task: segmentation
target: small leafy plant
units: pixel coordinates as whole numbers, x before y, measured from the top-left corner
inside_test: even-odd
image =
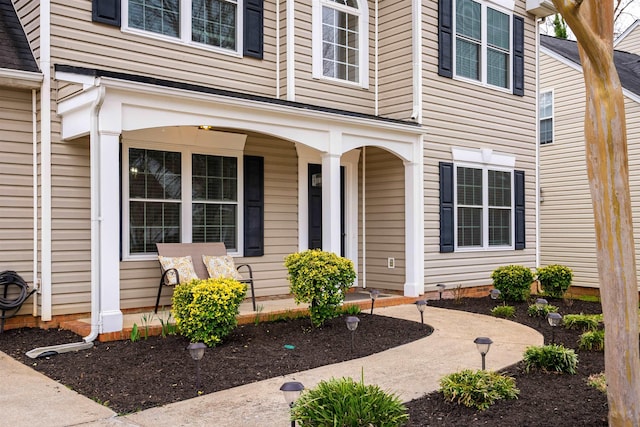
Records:
[[[579,341],[579,349],[583,350],[596,351],[603,351],[605,344],[605,334],[604,330],[590,330],[581,334]]]
[[[353,263],[349,259],[341,257],[333,253],[315,249],[291,254],[285,257],[285,266],[288,270],[288,278],[290,282],[290,290],[296,303],[310,303],[309,312],[313,326],[321,326],[326,320],[337,317],[340,313],[340,305],[344,301],[346,292],[356,278]]]
[[[361,381],[356,383],[352,378],[345,377],[322,381],[314,388],[304,392],[294,404],[292,410],[292,420],[296,420],[305,427],[344,426],[362,426],[393,427],[406,425],[409,417],[406,408],[398,396],[384,391],[375,385],[366,385]]]
[[[566,348],[561,345],[551,344],[549,345],[528,347],[525,351],[523,357],[526,372],[536,369],[546,372],[551,372],[575,374],[578,362],[578,358],[574,350]]]
[[[485,410],[497,401],[503,399],[516,399],[520,391],[516,387],[515,378],[499,374],[495,372],[482,370],[464,370],[444,377],[440,380],[440,390],[443,394],[446,400],[466,406],[476,408],[480,410]]]
[[[500,296],[505,301],[521,302],[526,300],[530,295],[531,285],[533,281],[533,274],[529,268],[518,265],[509,265],[499,267],[493,271],[491,277],[493,281],[493,286],[501,292]]]
[[[537,305],[533,304],[528,306],[527,312],[530,317],[539,317],[546,318],[547,314],[554,312],[558,312],[559,307],[549,304],[544,305],[539,309]]]
[[[362,310],[361,309],[359,305],[355,304],[347,304],[349,305],[344,305],[342,308],[342,313],[348,315],[356,315],[360,314]]]
[[[234,279],[226,278],[216,278],[218,279],[195,280],[190,282],[177,285],[173,295],[173,314],[179,332],[193,342],[202,342],[211,347],[217,344],[234,329],[237,324],[237,316],[239,312],[239,306],[245,296],[247,286]]]
[[[162,311],[163,315],[158,315],[158,319],[161,325],[161,336],[164,338],[170,335],[174,335],[177,333],[177,329],[175,323],[172,323],[171,320],[172,317],[171,312],[166,312]],[[164,313],[168,313],[165,318]]]
[[[607,389],[606,379],[605,374],[604,372],[600,372],[602,373],[593,374],[588,377],[587,381],[588,385],[593,387],[603,393],[606,393]]]
[[[149,335],[151,322],[153,321],[154,315],[154,314],[145,313],[141,318],[141,322],[143,327],[144,333],[144,340],[148,339]]]
[[[601,322],[603,318],[602,314],[595,314],[587,315],[580,313],[582,314],[568,314],[564,316],[563,321],[566,328],[571,329],[582,329],[583,331],[590,330],[594,330],[598,329]]]
[[[502,305],[494,307],[491,311],[491,315],[495,317],[502,318],[511,318],[515,317],[516,308],[513,306],[503,305]]]
[[[136,323],[134,323],[130,334],[130,341],[132,342],[136,342],[140,340],[140,332]]]
[[[552,297],[559,298],[563,297],[564,293],[568,290],[571,284],[573,276],[572,271],[569,267],[557,264],[553,264],[545,267],[537,268],[537,278],[542,286],[545,294]]]

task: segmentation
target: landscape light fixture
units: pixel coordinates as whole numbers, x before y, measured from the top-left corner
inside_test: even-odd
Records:
[[[198,392],[200,387],[200,361],[204,355],[207,346],[202,342],[195,343],[191,343],[187,346],[187,350],[188,350],[191,357],[196,363],[196,392]]]
[[[547,320],[549,324],[552,328],[552,339],[550,343],[555,344],[555,331],[557,326],[561,323],[562,319],[562,315],[556,312],[552,312],[547,314]]]
[[[437,284],[436,287],[438,288],[439,296],[439,300],[442,300],[443,293],[446,287],[446,285],[441,283],[439,284]]]
[[[540,327],[541,326],[540,317],[542,317],[543,311],[548,304],[547,300],[542,298],[538,298],[537,300],[536,298],[535,305],[537,310],[538,318],[538,327]]]
[[[353,353],[354,347],[354,339],[355,331],[357,328],[358,324],[360,320],[358,317],[354,316],[348,316],[346,319],[346,324],[349,331],[351,331],[351,350]]]
[[[477,337],[474,341],[475,345],[476,343],[477,348],[481,355],[482,361],[482,370],[485,370],[485,357],[486,355],[489,351],[490,347],[493,342],[490,338],[486,337]]]
[[[427,301],[425,300],[417,300],[415,303],[417,308],[420,313],[421,319],[421,323],[423,330],[424,328],[424,312],[427,305]]]
[[[501,295],[501,291],[498,289],[492,289],[489,294],[491,299],[493,300],[497,300],[500,296]]]
[[[375,301],[379,295],[380,293],[381,292],[377,289],[372,289],[368,292],[370,293],[371,303],[371,310],[370,314],[372,315],[373,313],[374,305]]]
[[[287,403],[290,409],[292,408],[296,400],[297,400],[304,389],[303,383],[297,382],[285,382],[280,388],[284,395],[285,400]],[[291,420],[291,427],[295,427],[295,420]]]

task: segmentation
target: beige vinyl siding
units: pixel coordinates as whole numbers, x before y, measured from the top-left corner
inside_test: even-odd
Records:
[[[369,89],[364,89],[357,85],[333,80],[314,79],[312,69],[312,1],[306,2],[295,2],[295,9],[295,101],[305,103],[368,114],[374,114],[373,67],[373,53],[374,46],[373,42],[374,26],[373,3],[369,1],[369,81],[370,85]]]
[[[432,0],[424,10],[423,23],[424,68],[423,83],[423,115],[429,132],[425,138],[424,176],[425,212],[425,286],[431,287],[438,283],[443,283],[450,287],[461,285],[465,287],[491,284],[491,272],[501,265],[520,264],[531,268],[535,268],[535,185],[536,115],[535,48],[535,25],[524,10],[524,1],[516,3],[516,14],[525,17],[525,97],[517,96],[510,93],[455,79],[438,77],[437,0]],[[452,162],[451,147],[478,149],[488,148],[500,153],[516,156],[515,169],[525,171],[525,184],[526,250],[495,250],[443,253],[439,252],[439,162]]]
[[[615,49],[627,52],[636,54],[640,54],[640,26],[636,26],[625,38],[615,45]]]
[[[284,257],[298,250],[297,187],[297,157],[295,147],[292,143],[261,135],[249,134],[245,146],[244,155],[264,156],[265,214],[265,252],[263,257],[235,257],[235,264],[250,264],[253,270],[257,297],[282,295],[289,293],[289,284],[286,278],[287,273],[284,264]],[[121,284],[121,305],[122,309],[154,306],[160,277],[160,269],[157,260],[147,261],[124,261],[120,263]],[[172,289],[164,288],[159,305],[171,305]]]
[[[12,0],[14,7],[23,27],[31,48],[34,53],[35,58],[39,63],[40,31],[39,26],[40,24],[39,19],[40,7],[39,9],[40,2],[31,0]]]
[[[400,119],[410,119],[413,107],[412,26],[412,5],[410,0],[381,3],[379,13],[380,20],[379,29],[379,115]]]
[[[31,92],[0,88],[0,145],[0,271],[11,270],[16,272],[31,285],[33,281],[33,262],[34,258],[33,243],[34,209],[33,202],[33,145]],[[33,299],[29,297],[18,314],[27,314],[32,311]],[[18,289],[12,285],[7,296],[11,300],[17,296]]]
[[[52,64],[63,64],[102,69],[208,86],[270,97],[274,97],[276,85],[275,64],[275,2],[265,2],[264,19],[264,61],[253,58],[241,58],[190,45],[124,32],[117,27],[91,22],[91,2],[82,0],[52,1]]]
[[[406,271],[405,248],[405,227],[404,166],[401,160],[385,150],[374,147],[367,147],[362,161],[366,164],[365,188],[366,218],[365,228],[366,244],[366,286],[370,288],[388,289],[392,290],[403,291]],[[390,269],[386,266],[388,257],[395,258],[395,268]],[[359,227],[360,231],[359,246],[362,254],[362,218],[360,218]],[[359,279],[362,280],[362,271],[359,271]],[[359,195],[360,207],[362,200],[362,194]],[[362,270],[362,258],[358,267]]]

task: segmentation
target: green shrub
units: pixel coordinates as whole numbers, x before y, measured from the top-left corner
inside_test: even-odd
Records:
[[[578,357],[573,349],[568,349],[561,345],[552,344],[543,346],[532,346],[527,348],[524,353],[523,360],[527,372],[534,369],[539,369],[543,371],[550,372],[566,373],[575,374],[578,361]]]
[[[309,310],[312,323],[316,326],[321,326],[326,320],[336,317],[340,314],[340,305],[344,300],[346,292],[356,277],[353,264],[350,260],[339,256],[333,253],[314,249],[288,255],[285,259],[285,265],[288,270],[288,278],[290,282],[290,291],[296,303],[304,302],[310,304]]]
[[[534,304],[528,306],[527,312],[530,317],[541,317],[546,319],[547,314],[553,312],[558,312],[559,307],[549,304],[542,306],[542,308],[539,308]]]
[[[385,392],[375,385],[366,385],[362,382],[356,382],[351,378],[345,377],[321,382],[314,388],[304,392],[294,404],[292,410],[292,418],[298,421],[299,425],[306,427],[343,426],[365,427],[369,426],[384,427],[393,427],[405,425],[409,417],[405,406],[397,395]]]
[[[495,317],[504,318],[510,318],[515,317],[515,313],[516,309],[514,306],[513,306],[502,305],[494,307],[491,311],[491,315]]]
[[[579,341],[579,349],[583,350],[596,351],[604,351],[605,341],[604,330],[590,330],[581,334]]]
[[[195,280],[190,282],[177,285],[174,291],[172,312],[178,331],[193,342],[202,342],[211,347],[217,344],[234,329],[237,324],[237,316],[239,312],[239,306],[245,296],[247,286],[233,279],[221,278],[219,279]]]
[[[476,371],[468,370],[463,371],[451,374],[444,377],[440,380],[440,390],[443,394],[445,399],[451,402],[462,404],[468,407],[472,407],[482,410],[486,409],[498,400],[503,399],[516,399],[519,391],[516,387],[515,379],[490,371],[480,370]]]
[[[537,278],[542,286],[545,294],[546,295],[557,298],[561,298],[568,289],[571,283],[573,277],[572,270],[568,267],[562,265],[554,264],[545,267],[537,268]]]
[[[568,314],[564,316],[563,321],[566,328],[571,329],[594,330],[598,329],[599,326],[603,319],[602,314],[595,314],[587,315],[580,313],[582,314]]]
[[[505,301],[512,301],[517,302],[526,301],[530,294],[530,287],[533,280],[533,274],[530,269],[519,265],[508,265],[499,267],[492,272],[493,286],[501,292],[500,296]]]

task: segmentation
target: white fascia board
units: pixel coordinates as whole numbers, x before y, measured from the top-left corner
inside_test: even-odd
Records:
[[[97,78],[93,76],[83,75],[69,72],[65,72],[55,71],[55,80],[63,81],[71,83],[82,84],[86,88],[90,86],[94,86]]]
[[[29,89],[36,89],[40,88],[43,78],[43,74],[38,72],[30,72],[19,70],[0,68],[0,86]]]
[[[64,100],[58,103],[57,113],[62,117],[62,133],[61,131],[62,140],[68,140],[89,134],[90,128],[92,110],[92,106],[100,95],[99,87],[93,87],[84,91],[79,94]]]
[[[515,8],[515,0],[487,0],[490,2],[498,5],[506,9],[513,11]]]
[[[485,164],[495,166],[509,167],[511,168],[515,167],[515,156],[507,154],[496,152],[491,149],[486,148],[478,149],[474,149],[458,147],[451,147],[453,162]]]

